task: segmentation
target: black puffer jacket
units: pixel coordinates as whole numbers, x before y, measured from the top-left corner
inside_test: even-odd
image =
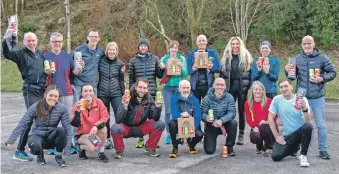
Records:
[[[315,49],[312,55],[305,55],[304,52],[297,56],[296,59],[296,66],[297,84],[297,88],[302,87],[307,89],[306,94],[306,98],[311,99],[316,99],[324,96],[325,94],[325,83],[330,81],[334,79],[336,76],[336,72],[334,67],[331,63],[329,58],[325,55],[320,53],[318,49]],[[320,69],[320,76],[324,78],[324,82],[318,84],[310,82],[309,77],[309,69],[314,69],[316,68]],[[287,75],[287,73],[285,70],[285,74]]]
[[[164,71],[165,70],[160,69],[159,66],[159,59],[157,56],[153,56],[149,51],[145,57],[141,57],[141,56],[137,54],[136,57],[135,57],[130,60],[128,74],[129,72],[129,87],[131,87],[137,80],[139,78],[144,77],[142,78],[147,78],[149,81],[149,92],[152,96],[156,96],[157,88],[156,77],[161,78],[163,77]]]
[[[247,95],[247,91],[249,90],[251,83],[251,70],[247,71],[245,71],[241,70],[241,74],[240,77],[242,93],[245,97]],[[221,65],[226,67],[221,69],[220,77],[225,79],[227,86],[227,91],[229,91],[230,87],[231,83],[230,85],[231,69],[231,63],[227,63],[229,62],[229,58],[227,58],[226,61],[225,65]],[[238,68],[242,68],[240,67],[238,66]]]
[[[24,83],[30,84],[34,84],[43,85],[46,81],[46,76],[44,70],[44,57],[37,49],[35,54],[30,51],[29,49],[25,48],[19,49],[15,49],[15,48],[17,44],[15,41],[15,37],[13,37],[8,39],[3,40],[2,44],[3,50],[3,55],[5,58],[10,60],[16,63],[19,70],[24,81]]]
[[[120,59],[116,58],[112,60],[105,56],[105,57],[100,60],[99,65],[99,75],[98,92],[98,96],[103,97],[118,97],[123,95],[124,93],[125,88],[124,83],[124,73],[120,72],[123,65],[123,63]]]

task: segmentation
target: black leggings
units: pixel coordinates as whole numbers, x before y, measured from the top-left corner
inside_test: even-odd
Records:
[[[173,147],[178,147],[179,142],[180,141],[176,139],[176,135],[178,134],[178,124],[176,120],[172,120],[168,123],[169,129],[169,130],[171,137]],[[188,142],[191,148],[193,148],[195,147],[197,143],[201,141],[203,137],[203,133],[202,133],[200,125],[199,126],[195,132],[195,137],[190,140],[192,141]]]
[[[257,144],[256,145],[257,150],[261,150],[260,151],[268,149],[272,149],[273,144],[274,140],[274,137],[272,133],[268,124],[262,124],[257,128],[259,128],[259,132],[257,133],[252,130],[254,129],[251,129],[250,134],[250,140],[253,144]],[[263,142],[264,140],[264,144]]]
[[[244,135],[245,125],[244,107],[244,104],[246,100],[245,95],[246,97],[246,95],[242,93],[242,91],[241,87],[239,83],[239,81],[232,81],[229,91],[229,92],[234,98],[235,103],[238,99],[238,106],[239,124],[239,135]]]
[[[204,150],[206,154],[212,154],[215,152],[216,148],[216,144],[217,136],[221,134],[222,134],[221,128],[217,128],[213,126],[212,127],[212,123],[206,123],[205,126],[204,145]],[[225,144],[228,148],[229,153],[232,152],[233,152],[233,146],[235,145],[235,141],[237,132],[237,122],[236,120],[232,120],[222,125],[223,126],[225,127],[227,133],[226,142]]]
[[[208,86],[197,86],[195,90],[191,90],[193,91],[193,95],[198,99],[199,103],[201,103],[201,100],[206,96],[209,89]]]
[[[43,153],[43,149],[51,149],[55,147],[57,152],[62,152],[67,142],[65,129],[62,127],[58,127],[52,131],[48,136],[44,137],[37,135],[31,135],[28,139],[28,145],[31,150],[31,153],[34,155],[39,155]]]
[[[119,107],[122,100],[122,99],[121,95],[120,97],[99,97],[101,96],[97,97],[102,100],[102,101],[106,107],[109,115],[109,118],[107,122],[106,121],[107,134],[107,138],[110,138],[111,136],[110,131],[111,133],[110,128],[110,103],[113,109],[114,115],[117,113],[118,109],[118,107]]]

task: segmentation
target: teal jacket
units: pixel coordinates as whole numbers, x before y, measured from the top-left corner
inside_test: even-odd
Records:
[[[180,81],[187,77],[188,76],[188,72],[187,67],[186,58],[180,54],[177,54],[177,58],[181,61],[182,65],[181,71],[181,75],[175,76],[171,76],[169,80],[163,85],[166,86],[179,86]],[[162,63],[167,67],[169,58],[170,58],[170,54],[165,54],[161,59]]]

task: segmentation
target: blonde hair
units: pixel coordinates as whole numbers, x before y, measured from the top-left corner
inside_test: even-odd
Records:
[[[249,90],[248,89],[247,101],[249,105],[249,107],[252,111],[253,109],[254,98],[253,91],[254,87],[257,86],[261,87],[263,91],[263,94],[261,100],[261,106],[263,110],[265,108],[267,104],[267,100],[266,91],[264,86],[261,82],[257,81],[254,81],[251,86]]]
[[[175,40],[171,40],[169,44],[168,45],[168,50],[170,50],[170,48],[174,47],[176,45],[178,48],[179,46],[179,42]]]
[[[239,65],[242,69],[244,71],[249,71],[251,67],[253,60],[252,56],[246,48],[244,42],[238,37],[232,37],[227,44],[225,49],[224,50],[223,56],[221,60],[222,71],[225,71],[226,69],[225,65],[226,63],[227,57],[230,65],[231,64],[232,56],[232,49],[231,44],[233,40],[238,40],[240,44],[239,53]]]
[[[110,46],[114,46],[116,49],[116,57],[118,57],[118,53],[119,51],[118,46],[116,42],[109,42],[106,47],[105,51],[105,55],[108,56],[107,53],[108,55],[108,49]]]

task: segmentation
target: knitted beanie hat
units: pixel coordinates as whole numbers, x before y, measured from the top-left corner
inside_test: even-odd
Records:
[[[147,47],[149,47],[149,43],[150,43],[148,39],[146,38],[141,38],[138,43],[138,47],[143,44],[147,45]]]

